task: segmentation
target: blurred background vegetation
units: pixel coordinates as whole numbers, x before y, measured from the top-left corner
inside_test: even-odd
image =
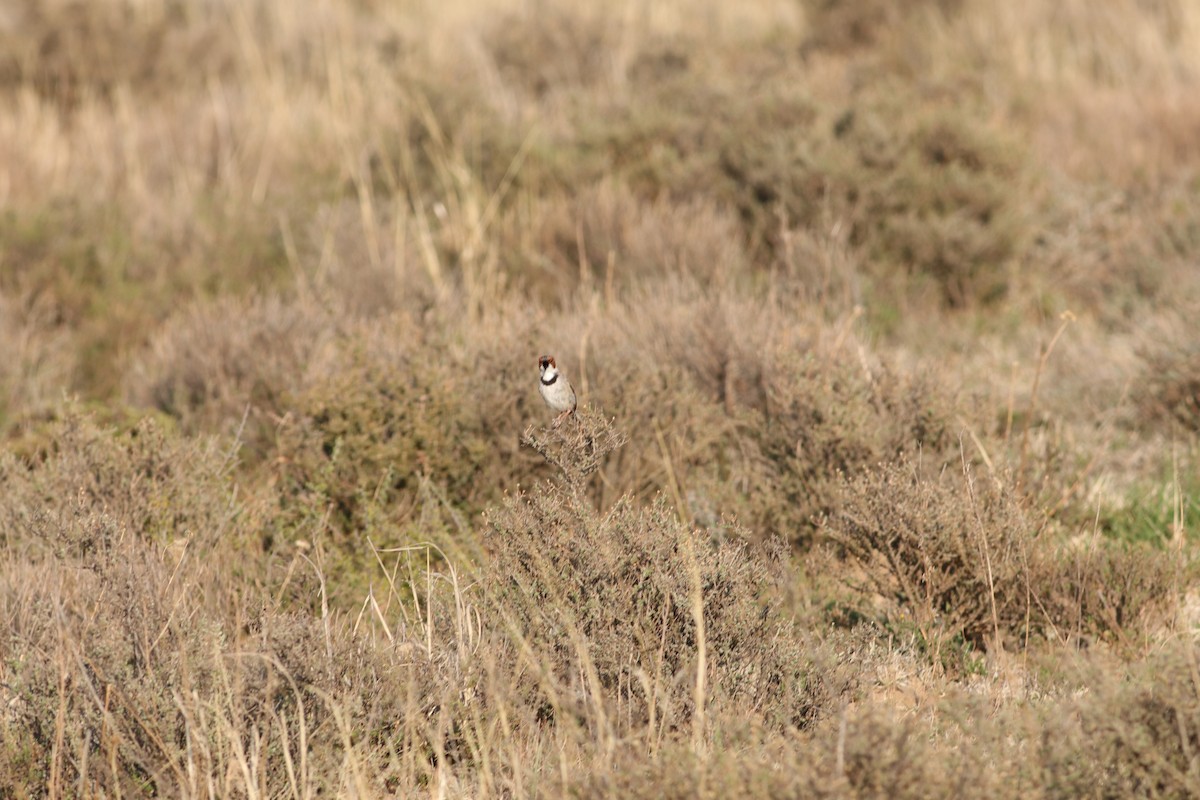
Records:
[[[0,607],[0,794],[16,796],[388,796],[945,796],[1193,796],[1200,791],[1195,532],[1200,521],[1200,7],[1190,1],[776,0],[662,2],[283,0],[10,0],[0,8]],[[555,353],[588,413],[551,445],[521,432],[549,421],[534,384],[539,354]],[[596,441],[627,439],[592,466]]]

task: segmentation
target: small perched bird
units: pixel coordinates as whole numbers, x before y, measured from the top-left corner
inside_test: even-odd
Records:
[[[553,422],[553,427],[557,428],[565,418],[575,412],[577,405],[577,399],[573,387],[557,368],[555,360],[552,356],[543,355],[539,358],[540,376],[539,390],[548,407],[559,414]]]

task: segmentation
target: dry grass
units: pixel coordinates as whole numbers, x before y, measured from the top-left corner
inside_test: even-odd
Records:
[[[503,3],[250,0],[20,0],[0,9],[0,669],[0,795],[65,797],[560,796],[1191,797],[1199,792],[1195,537],[1199,519],[1197,310],[1200,18],[1188,2],[900,2]],[[579,413],[556,430],[535,391],[537,355],[553,352],[581,397]]]

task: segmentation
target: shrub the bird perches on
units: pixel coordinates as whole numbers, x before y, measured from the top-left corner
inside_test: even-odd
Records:
[[[539,429],[533,425],[528,426],[521,435],[521,442],[539,453],[550,464],[560,471],[568,486],[578,488],[586,477],[598,469],[606,455],[622,447],[628,440],[626,435],[615,428],[613,420],[593,411],[581,409],[575,412],[574,424]]]

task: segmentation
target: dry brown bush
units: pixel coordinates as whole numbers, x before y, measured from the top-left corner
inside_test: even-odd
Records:
[[[851,50],[878,45],[880,40],[895,36],[897,29],[901,29],[933,11],[949,17],[963,6],[963,0],[911,0],[899,3],[878,2],[878,0],[805,0],[801,4],[805,11],[808,25],[807,45],[816,49]]]
[[[417,502],[419,488],[427,481],[452,498],[455,508],[471,508],[496,491],[496,483],[480,480],[482,472],[496,466],[481,409],[464,401],[463,375],[450,364],[411,356],[392,361],[378,356],[349,354],[350,361],[322,380],[316,381],[296,397],[292,412],[278,428],[274,470],[278,477],[281,520],[293,520],[284,528],[293,528],[322,519],[339,542],[360,549],[359,534],[380,509],[402,522]]]
[[[620,752],[614,768],[598,768],[571,781],[570,790],[582,795],[676,798],[718,798],[729,797],[904,798],[953,797],[982,792],[991,797],[1022,796],[1004,785],[985,748],[993,743],[955,746],[938,740],[928,721],[911,719],[880,709],[852,709],[812,734],[767,738],[746,749],[732,746],[707,755],[678,745],[648,760],[633,752]]]
[[[624,184],[606,180],[589,187],[572,187],[568,196],[545,198],[532,213],[519,207],[503,221],[504,226],[518,229],[501,234],[515,243],[503,256],[512,272],[532,276],[531,292],[552,302],[562,301],[574,287],[595,288],[611,298],[664,276],[685,276],[701,282],[728,280],[728,276],[744,274],[748,267],[739,221],[733,213],[702,197],[674,202],[662,197],[646,201]]]
[[[75,508],[68,517],[42,517],[28,535],[72,539],[80,546],[72,553],[33,565],[8,558],[1,568],[0,603],[5,615],[3,695],[6,704],[0,760],[0,786],[6,794],[69,791],[183,796],[270,792],[283,787],[316,791],[341,786],[344,761],[378,751],[371,782],[389,771],[385,754],[415,747],[426,753],[431,746],[419,721],[440,694],[429,681],[429,660],[416,657],[405,663],[349,634],[344,624],[307,615],[286,614],[234,599],[240,590],[227,585],[228,555],[217,561],[195,550],[159,547],[105,513]],[[230,593],[213,591],[214,583]]]
[[[323,356],[309,363],[303,385],[283,399],[280,422],[271,429],[262,466],[271,486],[272,522],[267,533],[269,550],[299,540],[324,542],[330,557],[328,564],[338,598],[359,603],[366,578],[377,570],[371,546],[387,547],[431,540],[471,548],[471,518],[519,477],[519,465],[532,465],[536,459],[519,453],[518,428],[540,400],[536,394],[536,356],[521,356],[539,351],[527,344],[513,345],[526,336],[522,326],[482,327],[468,342],[449,343],[402,315],[380,320],[348,323],[343,334],[333,338]]]
[[[213,441],[181,437],[146,419],[127,429],[107,428],[74,411],[27,434],[24,459],[5,452],[0,477],[6,500],[0,519],[6,554],[0,566],[0,607],[4,615],[3,746],[0,750],[0,784],[5,794],[56,791],[193,794],[203,791],[197,781],[221,781],[228,793],[288,785],[336,786],[339,766],[358,741],[383,736],[391,747],[430,747],[419,725],[387,739],[406,704],[429,702],[427,659],[413,659],[405,666],[351,635],[345,625],[329,618],[284,613],[246,589],[263,575],[243,547],[255,515],[237,497],[230,479],[231,453]],[[219,774],[235,762],[246,770]]]
[[[0,292],[0,350],[7,355],[0,366],[0,417],[6,422],[15,417],[43,412],[57,400],[63,386],[68,384],[76,368],[74,345],[69,335],[52,324],[53,311],[44,307],[36,297],[12,297]]]
[[[186,425],[238,430],[248,409],[250,425],[241,429],[250,461],[270,467],[289,523],[279,531],[288,542],[306,525],[328,526],[337,540],[354,543],[369,519],[390,531],[379,543],[402,541],[404,526],[424,512],[435,493],[456,513],[471,513],[523,473],[539,474],[535,460],[519,454],[514,433],[526,420],[544,413],[531,385],[535,370],[526,354],[543,350],[528,321],[516,323],[502,313],[448,343],[429,321],[457,313],[448,308],[420,325],[403,313],[367,321],[337,312],[304,314],[307,324],[289,322],[309,304],[257,302],[197,314],[163,336],[127,381],[133,399],[158,396],[157,406],[179,415]],[[609,403],[645,444],[606,461],[593,489],[596,501],[607,502],[629,490],[645,497],[663,490],[693,519],[715,526],[726,513],[741,514],[764,539],[774,535],[806,543],[817,515],[837,506],[838,472],[919,449],[938,459],[947,442],[948,414],[931,381],[904,377],[864,364],[841,364],[845,351],[801,358],[789,349],[808,346],[799,331],[777,331],[788,312],[781,304],[729,300],[676,279],[665,279],[663,288],[586,319],[562,315],[566,342],[579,330],[587,347],[580,360],[558,352],[585,403]],[[339,332],[321,330],[324,319]]]
[[[197,84],[204,77],[228,71],[236,57],[212,16],[180,2],[141,4],[120,0],[105,0],[88,4],[67,0],[20,0],[8,5],[0,32],[0,83],[6,87],[32,86],[49,99],[69,109],[84,96],[108,96],[129,88],[162,92]]]
[[[1170,620],[1180,600],[1180,592],[1193,582],[1194,570],[1169,548],[1142,541],[1125,542],[1102,540],[1086,544],[1062,546],[1052,557],[1050,566],[1032,590],[1039,610],[1047,617],[1047,633],[1066,641],[1086,646],[1098,641],[1117,647],[1131,657],[1145,652],[1150,645],[1149,638],[1170,625]]]
[[[141,215],[130,203],[94,204],[74,196],[43,207],[35,203],[0,216],[0,237],[7,268],[0,277],[0,292],[22,299],[37,310],[42,336],[70,339],[74,350],[65,355],[75,367],[65,388],[112,397],[127,353],[142,347],[158,324],[185,301],[222,291],[234,295],[271,285],[280,277],[283,254],[276,232],[262,230],[263,220],[248,212],[239,215],[196,209],[187,212],[184,232],[154,223],[162,208]]]
[[[1101,657],[1079,661],[1066,658],[1077,692],[1048,698],[1033,706],[1018,704],[995,713],[958,692],[944,697],[933,719],[899,714],[880,707],[854,705],[807,734],[760,739],[752,749],[733,747],[706,755],[678,745],[647,760],[641,753],[619,751],[615,763],[587,770],[570,785],[581,794],[606,793],[640,797],[799,796],[835,798],[868,797],[954,797],[981,793],[1002,799],[1035,796],[1051,798],[1189,797],[1197,788],[1194,760],[1197,693],[1194,677],[1197,656],[1190,645],[1173,647],[1133,671],[1123,672]]]
[[[553,5],[537,10],[535,22],[529,13],[501,14],[490,20],[483,37],[488,54],[500,78],[506,85],[539,97],[553,91],[576,91],[580,88],[614,81],[619,71],[620,20],[614,15],[597,11],[574,9]]]
[[[866,592],[880,596],[887,614],[897,621],[908,616],[937,659],[944,648],[957,639],[979,646],[1023,633],[1031,613],[1028,586],[1041,564],[1033,540],[1034,529],[1011,494],[988,480],[977,480],[969,473],[957,480],[923,478],[911,463],[883,466],[851,480],[843,506],[826,523],[824,531],[862,570]]]
[[[484,542],[492,556],[483,584],[491,609],[502,621],[527,677],[531,702],[544,706],[548,720],[579,715],[602,727],[599,737],[641,735],[651,741],[695,731],[704,738],[706,714],[747,713],[771,725],[804,726],[825,711],[821,682],[811,674],[802,646],[772,600],[781,552],[770,556],[751,549],[742,531],[726,536],[688,526],[661,500],[644,509],[626,496],[610,508],[596,511],[582,491],[584,475],[595,456],[622,444],[604,418],[585,414],[567,422],[576,431],[527,434],[526,441],[564,466],[562,484],[539,484],[489,512]]]
[[[197,537],[197,547],[208,547],[238,523],[243,509],[233,502],[231,477],[236,453],[214,438],[185,438],[155,418],[104,424],[76,408],[66,407],[59,416],[28,427],[22,438],[13,443],[0,460],[0,477],[7,500],[0,511],[0,526],[7,550],[25,552],[39,540],[31,532],[46,529],[50,522],[101,514],[113,531],[128,531],[157,542]],[[78,541],[48,542],[71,551],[94,546],[100,537],[89,534]]]
[[[1145,362],[1144,373],[1137,386],[1135,399],[1144,418],[1151,421],[1163,420],[1191,432],[1200,431],[1200,346],[1188,337],[1177,342],[1175,348],[1162,344],[1144,356]]]
[[[984,123],[961,107],[898,85],[859,91],[835,106],[804,90],[798,62],[777,66],[780,81],[764,84],[745,74],[745,86],[716,78],[702,88],[694,82],[647,87],[608,121],[579,126],[575,141],[539,157],[537,169],[554,176],[558,159],[567,160],[570,172],[556,180],[568,188],[616,173],[641,197],[714,201],[718,208],[736,210],[751,266],[768,264],[779,257],[787,228],[846,227],[849,241],[870,255],[881,280],[900,270],[919,279],[910,289],[922,291],[921,280],[931,282],[942,302],[955,307],[996,301],[1007,291],[1013,266],[1036,232],[1030,200],[1036,196],[1022,149],[998,127]]]
[[[1074,698],[1059,700],[1025,725],[1032,727],[1029,741],[1036,749],[1028,766],[1029,779],[1052,797],[1131,797],[1181,798],[1194,795],[1200,786],[1195,757],[1200,710],[1200,691],[1196,678],[1198,656],[1193,642],[1178,642],[1130,668],[1117,667],[1103,659],[1091,659],[1074,667],[1081,688]]]
[[[273,424],[287,405],[286,399],[305,386],[307,373],[322,346],[333,336],[337,318],[326,306],[312,300],[287,301],[278,297],[225,300],[193,307],[177,315],[159,329],[149,347],[128,370],[125,381],[128,400],[141,407],[153,408],[178,419],[186,430],[218,430],[234,434],[241,423],[252,418],[256,427]]]
[[[1187,584],[1187,569],[1168,551],[1143,543],[1096,541],[1090,545],[1056,544],[1053,534],[1034,523],[1013,487],[994,478],[976,478],[969,466],[931,478],[905,463],[881,466],[850,481],[842,507],[825,521],[823,532],[857,567],[846,576],[867,606],[874,604],[889,626],[914,626],[936,660],[965,641],[975,648],[1029,647],[1030,636],[1047,637],[1060,643],[1086,647],[1098,641],[1116,646],[1131,656],[1146,652],[1148,635],[1168,625],[1181,586]]]
[[[1021,152],[1001,131],[979,123],[960,110],[917,98],[863,93],[835,121],[829,142],[823,148],[821,165],[832,197],[851,223],[851,242],[861,243],[872,258],[886,266],[875,272],[886,281],[889,267],[903,269],[920,280],[930,280],[945,304],[955,307],[996,301],[1008,291],[1013,262],[1023,251],[1034,230],[1027,177],[1023,173]],[[899,105],[908,102],[918,103],[917,112]]]
[[[762,537],[777,536],[807,546],[819,514],[837,508],[842,482],[838,475],[907,453],[923,452],[934,470],[947,458],[953,412],[944,387],[932,376],[910,376],[874,362],[849,334],[853,320],[839,336],[820,331],[818,317],[797,319],[784,289],[755,300],[741,299],[733,288],[702,288],[684,280],[667,280],[649,286],[611,312],[575,324],[588,344],[587,377],[596,398],[621,418],[639,446],[618,452],[604,468],[604,488],[610,500],[627,489],[646,496],[663,490],[685,515],[705,525],[718,525],[723,515],[735,514]]]
[[[845,475],[905,457],[935,471],[949,458],[951,422],[948,408],[942,405],[934,383],[925,378],[900,376],[886,369],[871,373],[859,367],[817,361],[795,366],[793,370],[774,369],[762,418],[746,428],[748,436],[759,441],[759,477],[752,482],[757,488],[751,501],[757,517],[770,521],[775,530],[786,531],[793,542],[806,543],[821,516],[835,512],[842,507]]]

